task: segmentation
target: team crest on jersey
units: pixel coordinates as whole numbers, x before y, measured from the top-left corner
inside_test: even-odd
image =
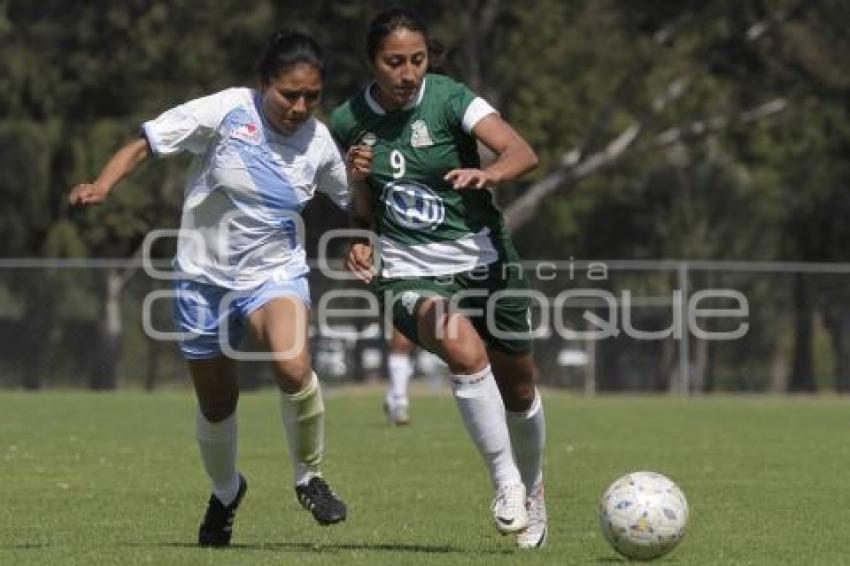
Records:
[[[434,145],[434,143],[431,137],[426,124],[423,119],[418,119],[411,124],[411,138],[410,142],[412,147],[426,147]]]
[[[391,182],[385,185],[381,199],[394,223],[406,228],[417,230],[434,230],[442,223],[445,217],[445,207],[442,199],[436,192],[424,185],[408,180],[401,180]]]
[[[233,129],[230,135],[234,138],[253,144],[259,144],[261,134],[257,125],[250,122],[238,126]]]

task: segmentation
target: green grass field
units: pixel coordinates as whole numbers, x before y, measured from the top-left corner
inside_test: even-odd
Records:
[[[850,522],[849,447],[850,403],[841,399],[600,397],[587,399],[550,391],[546,399],[549,438],[546,486],[552,536],[546,549],[530,552],[515,551],[511,538],[498,536],[489,514],[490,491],[485,470],[464,433],[451,398],[442,394],[413,397],[413,426],[393,430],[384,423],[379,390],[338,389],[327,393],[328,423],[325,474],[349,505],[349,521],[338,527],[320,528],[295,502],[274,392],[243,394],[240,407],[240,467],[251,483],[236,523],[233,548],[222,550],[200,549],[192,546],[208,492],[193,439],[194,404],[190,393],[0,393],[0,564],[155,564],[608,564],[622,561],[601,538],[596,521],[597,499],[610,482],[625,472],[648,468],[664,472],[680,483],[691,505],[690,529],[681,546],[658,562],[670,564],[850,564],[847,535]]]

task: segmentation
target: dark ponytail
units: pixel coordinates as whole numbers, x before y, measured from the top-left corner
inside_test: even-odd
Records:
[[[258,64],[258,73],[262,84],[267,85],[274,81],[281,73],[288,71],[299,64],[307,64],[316,68],[324,80],[325,76],[325,59],[323,50],[313,38],[305,33],[289,30],[278,30],[272,35]]]

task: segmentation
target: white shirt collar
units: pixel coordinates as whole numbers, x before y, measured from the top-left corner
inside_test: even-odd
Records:
[[[365,97],[368,107],[375,113],[381,115],[385,115],[386,111],[371,94],[372,87],[376,84],[374,80],[367,85],[365,92]],[[408,110],[419,105],[422,101],[427,80],[427,76],[425,76],[415,97],[410,100],[401,110]]]

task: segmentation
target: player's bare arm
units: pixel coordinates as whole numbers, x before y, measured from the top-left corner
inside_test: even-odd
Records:
[[[104,201],[113,187],[131,172],[151,154],[146,138],[138,138],[127,143],[114,154],[105,166],[94,182],[79,184],[73,187],[68,196],[69,203],[73,205],[89,205],[98,204]]]
[[[345,266],[347,270],[354,274],[357,278],[365,283],[369,283],[374,275],[372,261],[373,252],[371,243],[368,238],[357,238],[352,240],[346,255]],[[350,180],[353,196],[350,215],[352,228],[373,231],[373,222],[371,198],[368,186],[365,181],[355,181],[350,174]]]
[[[536,167],[538,163],[537,155],[528,143],[505,121],[495,112],[480,120],[472,130],[474,136],[497,156],[496,160],[484,169],[455,169],[447,173],[444,178],[453,184],[454,189],[478,189],[495,187],[504,182],[515,179]]]

